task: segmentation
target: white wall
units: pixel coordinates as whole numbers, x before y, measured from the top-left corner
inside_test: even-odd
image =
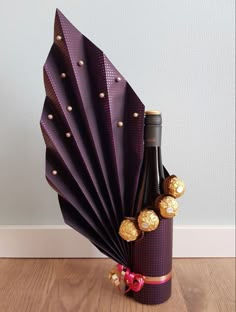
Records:
[[[93,1],[89,0],[71,1],[37,1],[1,1],[0,36],[0,143],[0,224],[59,224],[63,222],[55,192],[50,189],[44,178],[44,146],[39,127],[39,121],[44,99],[44,91],[42,75],[42,67],[52,42],[54,14],[56,6],[85,34],[104,50],[110,59],[129,81],[149,109],[153,108],[162,110],[164,123],[163,134],[163,158],[170,171],[182,177],[188,186],[185,197],[180,200],[181,212],[175,222],[182,225],[187,224],[229,225],[234,223],[234,0],[228,0],[171,0],[128,0],[111,1],[107,0]]]

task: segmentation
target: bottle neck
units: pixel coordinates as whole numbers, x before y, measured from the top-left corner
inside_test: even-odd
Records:
[[[161,195],[163,192],[163,182],[165,178],[162,161],[161,148],[160,146],[146,146],[144,152],[143,174],[144,180],[144,187],[143,202],[144,206],[152,205],[154,200],[155,200],[156,196]]]
[[[163,181],[165,177],[163,168],[161,150],[161,134],[162,130],[161,123],[161,115],[159,116],[146,116],[145,122],[144,139],[144,152],[143,175],[143,184],[142,205],[142,209],[146,206],[153,205],[153,202],[157,196],[163,193]]]
[[[146,116],[145,119],[144,138],[144,143],[145,147],[161,147],[161,143],[162,125],[162,119],[161,115],[157,115],[151,116],[153,115],[149,116]]]

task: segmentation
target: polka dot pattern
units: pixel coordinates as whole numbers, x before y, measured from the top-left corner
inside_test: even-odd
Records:
[[[142,240],[136,241],[133,245],[133,265],[132,270],[138,273],[149,276],[162,276],[168,274],[172,269],[172,247],[173,225],[173,219],[162,219],[157,230],[145,234]],[[171,280],[163,284],[155,285],[151,285],[145,284],[141,291],[133,294],[134,297],[137,301],[148,304],[158,304],[165,301],[170,297],[171,293]]]

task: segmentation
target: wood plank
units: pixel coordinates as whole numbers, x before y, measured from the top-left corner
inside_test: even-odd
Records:
[[[235,259],[173,259],[173,285],[171,298],[163,304],[154,306],[143,305],[124,295],[111,285],[107,277],[110,270],[115,263],[108,259],[0,259],[0,312],[7,312],[62,312],[66,311],[79,312],[95,312],[150,312],[154,311],[177,312],[235,312]]]
[[[204,311],[221,312],[235,311],[235,259],[223,258],[225,259],[218,259],[211,258],[207,259],[184,259],[175,262],[175,269],[177,273],[177,278],[181,286],[182,291],[188,310],[188,311],[195,312]]]

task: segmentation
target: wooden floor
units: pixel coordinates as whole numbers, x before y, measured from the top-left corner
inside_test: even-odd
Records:
[[[172,296],[167,302],[160,305],[152,306],[142,305],[124,295],[112,286],[107,276],[115,262],[107,259],[0,259],[0,312],[37,312],[41,311],[56,312],[66,311],[81,312],[149,312],[153,311],[178,312],[229,312],[235,312],[235,259],[214,259],[173,259],[173,277]]]

